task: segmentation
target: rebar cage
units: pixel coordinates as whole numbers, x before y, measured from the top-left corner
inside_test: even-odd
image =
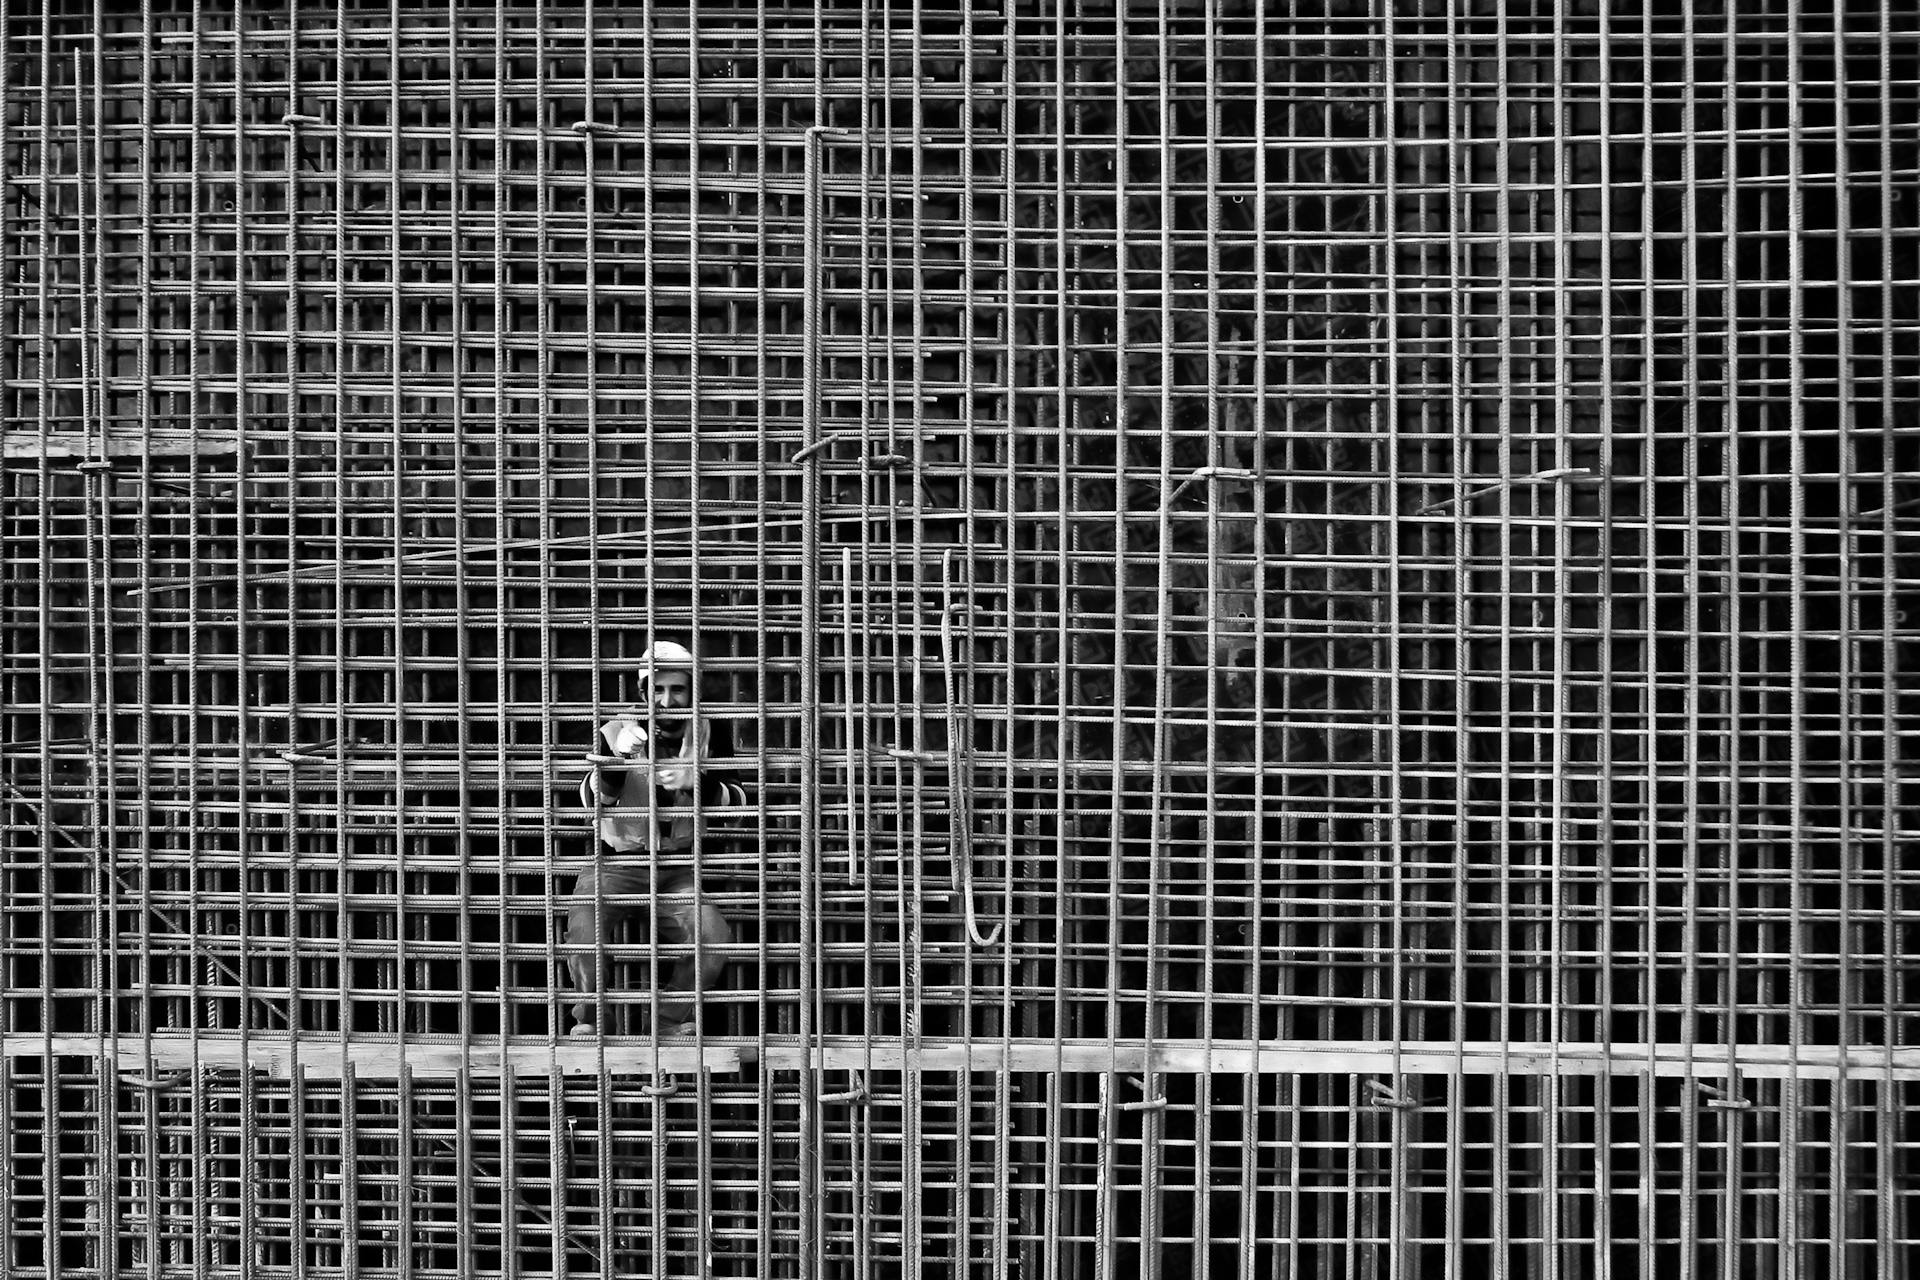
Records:
[[[1915,1261],[1916,913],[1913,714],[1920,394],[1920,34],[1894,7],[1384,0],[786,5],[122,7],[13,0],[6,12],[0,443],[4,443],[4,846],[0,848],[0,1272],[8,1276],[208,1275],[1903,1276]],[[697,649],[697,729],[731,741],[700,768],[738,788],[701,811],[689,871],[728,937],[570,936],[576,877],[618,864],[577,794],[602,720],[644,698],[639,655],[660,638]],[[690,1032],[658,1031],[658,968],[704,944],[725,957]],[[569,1035],[570,955],[601,965],[595,1036]]]

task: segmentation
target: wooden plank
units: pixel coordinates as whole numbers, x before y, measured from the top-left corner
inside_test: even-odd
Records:
[[[1277,1041],[1154,1044],[1151,1051],[1152,1072],[1212,1074],[1392,1074],[1395,1070],[1424,1075],[1586,1075],[1619,1074],[1723,1079],[1730,1074],[1727,1046],[1662,1044],[1612,1044],[1477,1041],[1462,1045],[1402,1042],[1397,1054],[1391,1041]],[[1057,1048],[1052,1040],[959,1043],[924,1040],[918,1053],[897,1043],[877,1043],[870,1049],[858,1038],[829,1037],[811,1059],[823,1069],[901,1070],[912,1064],[920,1069],[1034,1072],[1140,1072],[1148,1069],[1149,1052],[1143,1042],[1066,1041]],[[1873,1046],[1803,1047],[1797,1058],[1783,1045],[1741,1045],[1732,1054],[1735,1072],[1754,1078],[1835,1078],[1843,1067],[1848,1078],[1920,1080],[1920,1049],[1887,1050]],[[742,1048],[743,1057],[779,1069],[797,1069],[809,1060],[798,1046],[778,1045],[758,1055],[751,1045]]]
[[[238,434],[157,435],[146,441],[137,435],[115,434],[104,439],[75,432],[48,433],[44,438],[36,431],[9,430],[0,433],[0,458],[13,462],[36,461],[43,456],[50,460],[76,460],[99,456],[119,458],[234,455],[238,450]]]
[[[470,1047],[455,1043],[361,1039],[346,1040],[323,1034],[258,1034],[242,1042],[233,1035],[126,1037],[111,1041],[103,1037],[13,1034],[4,1037],[5,1057],[41,1056],[45,1053],[111,1059],[115,1071],[152,1076],[198,1067],[232,1070],[248,1067],[271,1078],[290,1079],[297,1069],[308,1079],[340,1079],[348,1062],[359,1079],[395,1078],[404,1071],[415,1077],[446,1078],[464,1071],[477,1076],[499,1076],[510,1063],[517,1076],[612,1074],[651,1075],[656,1071],[672,1074],[739,1072],[743,1057],[736,1048],[678,1043],[655,1050],[650,1044],[571,1037],[551,1046],[544,1040],[476,1043]]]
[[[1723,1080],[1730,1074],[1726,1046],[1520,1042],[1476,1041],[1460,1045],[1403,1043],[1398,1051],[1387,1041],[1287,1041],[1192,1043],[1139,1042],[1021,1040],[974,1042],[923,1040],[918,1051],[900,1042],[829,1036],[811,1053],[792,1039],[765,1047],[739,1040],[665,1044],[658,1051],[659,1071],[733,1073],[755,1060],[769,1069],[988,1071],[1091,1073],[1151,1071],[1202,1074],[1390,1074],[1396,1069],[1416,1075],[1648,1075]],[[272,1078],[290,1078],[297,1063],[307,1079],[338,1079],[347,1061],[361,1078],[395,1078],[403,1067],[416,1077],[501,1074],[508,1063],[521,1075],[652,1074],[656,1051],[645,1041],[569,1038],[551,1046],[544,1040],[478,1043],[468,1048],[456,1043],[341,1038],[327,1035],[258,1034],[243,1042],[231,1035],[129,1037],[6,1035],[0,1050],[8,1058],[45,1055],[112,1058],[119,1072],[164,1073],[194,1066],[238,1070],[244,1063]],[[1832,1079],[1843,1070],[1849,1079],[1920,1080],[1920,1048],[1806,1046],[1796,1055],[1785,1045],[1741,1045],[1731,1052],[1732,1071],[1750,1078]]]

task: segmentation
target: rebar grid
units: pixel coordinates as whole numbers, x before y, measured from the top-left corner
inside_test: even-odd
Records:
[[[1788,0],[1656,16],[1592,5],[1148,3],[818,8],[726,5],[86,9],[48,0],[7,10],[0,369],[4,845],[0,847],[0,1270],[10,1275],[1594,1275],[1905,1274],[1918,1240],[1907,1116],[1914,1080],[1912,700],[1896,674],[1914,645],[1920,37],[1885,4],[1821,17]],[[696,729],[731,741],[703,770],[747,798],[705,805],[684,866],[732,929],[690,1035],[657,1034],[660,966],[690,952],[639,929],[598,944],[568,937],[574,877],[618,864],[576,794],[599,723],[641,698],[638,656],[657,637],[699,649]],[[568,1035],[571,954],[604,966],[591,1038]]]

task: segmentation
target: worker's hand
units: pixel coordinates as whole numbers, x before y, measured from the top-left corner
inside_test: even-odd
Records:
[[[616,774],[606,769],[595,769],[590,776],[592,788],[600,803],[608,805],[614,804],[620,797],[623,787],[622,779],[624,775]]]
[[[748,802],[746,793],[743,787],[729,782],[718,782],[716,786],[716,805],[723,807],[745,807]]]
[[[642,752],[646,741],[645,724],[631,718],[622,717],[610,720],[601,727],[601,734],[611,754],[629,758],[637,756]]]
[[[693,763],[676,763],[661,766],[655,769],[655,785],[671,791],[689,791],[697,786],[699,774],[698,766]]]

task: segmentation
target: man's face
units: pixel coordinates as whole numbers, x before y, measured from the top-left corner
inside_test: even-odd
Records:
[[[670,729],[676,729],[685,723],[685,716],[667,713],[683,711],[691,706],[693,687],[690,673],[678,670],[655,671],[651,679],[651,697],[656,710],[656,723]]]

